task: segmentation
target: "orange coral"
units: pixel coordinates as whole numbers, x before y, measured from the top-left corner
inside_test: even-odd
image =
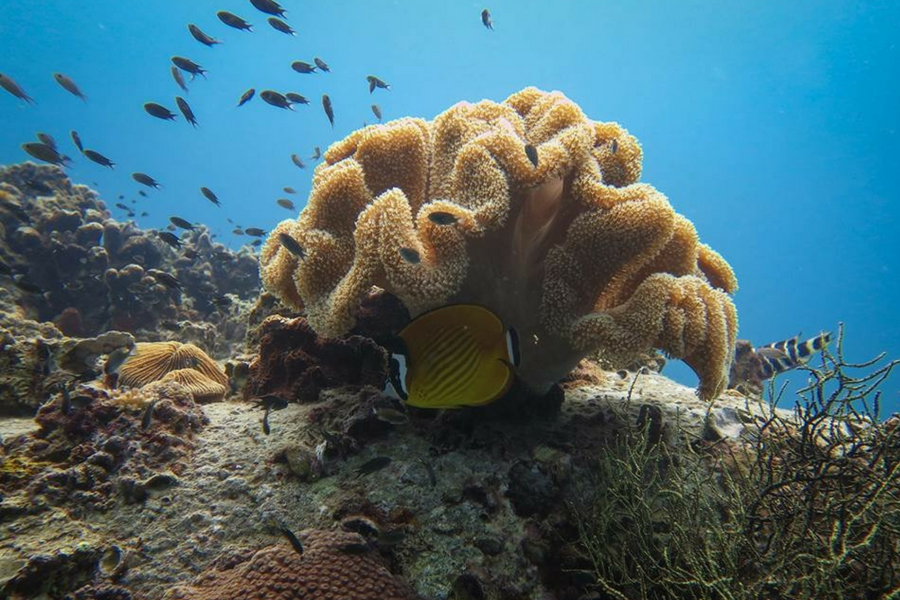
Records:
[[[408,118],[359,130],[331,147],[316,170],[309,202],[297,220],[283,221],[273,232],[260,254],[263,283],[291,307],[305,310],[311,325],[323,336],[341,335],[351,328],[360,302],[374,284],[400,297],[413,316],[451,302],[485,305],[518,331],[522,346],[521,379],[540,392],[565,375],[585,355],[597,349],[613,359],[626,360],[654,347],[686,361],[700,376],[699,394],[711,399],[724,387],[736,335],[737,317],[730,295],[738,285],[727,261],[699,241],[692,223],[675,212],[665,197],[651,186],[639,183],[642,154],[638,141],[617,124],[592,122],[564,95],[528,88],[499,103],[457,104],[431,121]],[[279,233],[288,233],[307,250],[303,260],[281,247]],[[410,263],[399,249],[414,249],[422,260]]]
[[[267,547],[258,551],[247,560],[237,565],[229,563],[220,568],[202,575],[194,585],[171,590],[165,595],[165,600],[231,600],[237,598],[249,600],[278,598],[284,600],[413,600],[417,597],[409,587],[390,573],[376,552],[353,550],[364,546],[365,540],[360,534],[337,531],[305,530],[297,535],[304,547],[302,557],[286,544]]]

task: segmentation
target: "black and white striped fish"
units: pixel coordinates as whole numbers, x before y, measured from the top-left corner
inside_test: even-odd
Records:
[[[762,360],[764,371],[771,371],[766,374],[767,378],[779,373],[785,372],[805,363],[815,354],[827,347],[831,340],[831,332],[824,332],[816,336],[800,343],[798,336],[756,348],[756,352]]]

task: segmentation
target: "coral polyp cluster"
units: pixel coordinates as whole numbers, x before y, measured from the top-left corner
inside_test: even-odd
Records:
[[[565,95],[528,88],[501,102],[458,103],[431,121],[409,118],[359,130],[332,146],[316,171],[309,203],[297,219],[284,221],[272,232],[261,254],[262,282],[292,308],[305,310],[310,323],[320,335],[337,336],[352,328],[359,304],[374,285],[399,297],[413,316],[451,302],[485,305],[520,334],[522,365],[518,372],[527,385],[541,392],[568,373],[583,356],[598,350],[609,359],[623,362],[654,347],[688,363],[700,377],[699,395],[711,399],[724,387],[736,337],[737,315],[729,295],[737,289],[736,279],[726,260],[699,241],[692,223],[674,211],[667,198],[651,186],[639,182],[642,152],[637,140],[617,124],[591,121]],[[282,246],[282,233],[290,236],[304,248],[302,257]]]

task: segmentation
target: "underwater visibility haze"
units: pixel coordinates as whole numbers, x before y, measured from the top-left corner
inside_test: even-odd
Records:
[[[710,597],[877,597],[900,588],[895,498],[900,494],[900,382],[890,374],[900,357],[900,41],[900,3],[888,1],[522,1],[472,2],[252,0],[3,0],[0,14],[0,596],[186,600],[240,596],[344,599],[694,597],[708,581]],[[802,391],[795,413],[779,412],[763,401],[768,382],[786,386],[784,408]],[[713,485],[693,478],[714,467],[727,475]],[[789,559],[799,547],[817,559],[805,566]]]

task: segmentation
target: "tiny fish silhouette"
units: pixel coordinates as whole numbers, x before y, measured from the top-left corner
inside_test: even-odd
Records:
[[[302,61],[295,61],[291,64],[291,68],[297,72],[303,74],[308,74],[316,72],[316,67],[306,62]]]
[[[35,135],[39,141],[49,146],[55,150],[58,150],[57,144],[54,138],[48,134],[40,132]]]
[[[285,109],[293,110],[292,105],[284,95],[272,90],[265,90],[260,93],[260,98],[267,103],[273,106]]]
[[[291,200],[287,199],[277,199],[277,204],[282,207],[289,210],[297,210],[294,204]]]
[[[407,262],[411,264],[418,264],[421,260],[420,254],[415,250],[411,248],[405,247],[401,247],[399,250],[400,256]]]
[[[319,147],[315,145],[313,154],[310,159],[317,160],[321,157],[321,152]]]
[[[86,102],[87,98],[86,97],[72,79],[61,73],[53,73],[53,77],[59,85],[72,94]]]
[[[199,42],[209,47],[211,47],[217,44],[221,44],[222,42],[208,35],[197,26],[192,23],[188,25],[189,33]]]
[[[527,144],[525,147],[525,153],[527,157],[534,167],[537,167],[539,160],[537,150],[532,144]]]
[[[193,127],[197,127],[198,124],[190,106],[184,98],[180,97],[175,97],[176,103],[180,111],[184,117]]]
[[[300,157],[296,154],[292,154],[291,157],[292,162],[299,168],[301,169],[305,169],[305,165]]]
[[[181,247],[181,243],[179,238],[172,233],[167,231],[161,231],[157,234],[163,241],[165,243],[172,247],[177,249]]]
[[[295,194],[297,193],[295,189],[291,187],[284,187],[283,190],[286,193],[291,194]]]
[[[220,206],[220,202],[215,193],[207,187],[201,187],[200,190],[203,195],[211,202],[216,206]]]
[[[167,108],[157,103],[150,102],[144,104],[144,110],[151,116],[164,120],[175,120],[176,115]]]
[[[70,132],[70,136],[73,142],[80,152],[83,152],[83,146],[79,134],[73,130]]]
[[[359,477],[367,475],[382,469],[390,465],[392,461],[391,457],[383,456],[378,457],[374,458],[357,468],[356,473],[358,478]]]
[[[493,22],[489,11],[486,7],[481,14],[481,19],[484,26],[488,29],[493,30]]]
[[[24,151],[33,157],[39,160],[60,166],[64,166],[65,163],[68,162],[68,158],[61,154],[52,147],[40,142],[25,143],[21,146]]]
[[[252,25],[240,17],[227,11],[217,11],[217,17],[225,24],[236,29],[241,30],[252,31]]]
[[[156,189],[160,189],[161,185],[149,175],[140,172],[136,172],[132,174],[132,178],[137,182],[149,187]]]
[[[188,230],[194,230],[194,226],[191,223],[184,219],[176,216],[169,217],[171,223],[177,227]]]
[[[271,17],[266,20],[272,28],[278,31],[289,35],[293,36],[297,33],[287,23],[276,17]]]
[[[330,69],[329,65],[322,59],[318,57],[314,57],[314,62],[319,69],[324,72],[329,73]]]
[[[178,86],[186,93],[189,91],[186,85],[185,81],[180,70],[177,66],[173,65],[171,67],[171,73],[173,78]]]
[[[182,288],[181,284],[177,278],[163,271],[156,269],[148,269],[146,274],[148,274],[166,287],[173,289],[181,290]]]
[[[279,240],[282,246],[292,254],[301,259],[305,258],[305,251],[301,245],[292,237],[285,233],[279,233]]]
[[[376,104],[372,104],[371,109],[373,113],[379,121],[380,123],[382,120],[382,115],[380,107]]]
[[[309,100],[305,97],[300,94],[293,92],[289,92],[284,95],[291,103],[300,104],[305,104],[303,105],[309,104]]]
[[[322,102],[325,113],[332,127],[334,126],[334,116],[332,104],[330,97],[325,93],[322,97]]]
[[[304,550],[302,544],[298,538],[287,528],[283,526],[279,528],[281,532],[287,539],[296,553],[302,556]]]
[[[265,230],[260,228],[250,227],[244,229],[245,233],[250,236],[260,237],[266,234]]]
[[[96,163],[110,168],[114,168],[114,163],[109,159],[98,152],[88,149],[83,151],[84,156],[90,160]]]
[[[9,77],[1,73],[0,74],[0,87],[2,87],[8,92],[14,96],[31,104],[37,103],[29,96],[25,92],[16,82]]]
[[[369,74],[366,78],[369,84],[369,90],[371,94],[375,90],[373,89],[379,88],[383,89],[390,90],[390,85],[386,83],[378,77]]]
[[[175,66],[184,71],[189,73],[193,76],[200,75],[205,78],[206,70],[199,65],[188,58],[177,56],[171,57],[171,61]]]
[[[255,93],[255,88],[250,88],[244,92],[241,96],[237,105],[238,107],[242,106],[248,102],[254,97]]]
[[[278,3],[273,0],[250,0],[251,4],[260,11],[265,13],[277,16],[284,16],[285,11]]]

